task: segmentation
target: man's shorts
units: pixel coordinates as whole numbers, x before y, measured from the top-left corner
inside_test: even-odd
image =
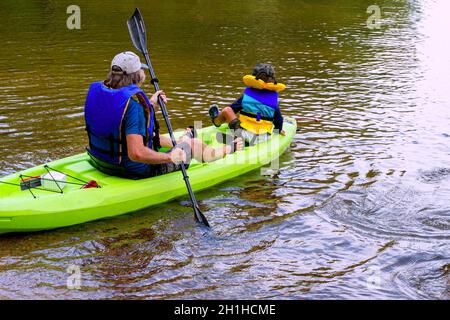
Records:
[[[157,176],[181,170],[181,164],[169,163],[165,163],[163,164],[149,165],[148,173],[144,176],[151,177]],[[174,149],[181,149],[185,152],[186,156],[186,161],[184,164],[186,169],[188,168],[192,158],[192,151],[189,142],[183,142],[178,144],[173,148],[166,153],[170,153]]]

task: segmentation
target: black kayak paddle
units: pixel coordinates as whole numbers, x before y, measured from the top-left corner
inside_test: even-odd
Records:
[[[147,37],[145,25],[140,10],[136,8],[135,12],[127,22],[132,41],[137,50],[138,50],[144,55],[151,77],[151,82],[157,92],[159,89],[158,80],[152,66],[147,48]],[[210,227],[210,226],[206,218],[199,208],[198,204],[192,189],[186,170],[184,163],[182,161],[181,165],[181,169],[183,176],[191,201],[196,221],[203,223],[205,226]],[[176,146],[176,142],[165,104],[161,97],[158,97],[158,101],[161,107],[164,119],[166,123],[173,146]]]

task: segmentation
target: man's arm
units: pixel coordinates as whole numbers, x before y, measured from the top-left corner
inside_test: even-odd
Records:
[[[130,134],[126,136],[128,153],[128,157],[133,161],[142,163],[153,164],[171,163],[172,159],[170,153],[160,153],[150,149],[143,144],[143,136],[136,134]]]

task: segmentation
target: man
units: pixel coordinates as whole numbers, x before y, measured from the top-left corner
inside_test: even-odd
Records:
[[[85,102],[85,118],[89,141],[89,152],[94,166],[105,173],[133,178],[145,178],[181,170],[180,162],[184,162],[188,165],[192,157],[201,162],[209,162],[222,158],[227,154],[243,149],[242,139],[235,139],[235,149],[231,144],[218,148],[211,148],[200,140],[193,137],[193,132],[187,128],[185,134],[174,148],[171,139],[159,135],[159,126],[154,113],[161,109],[158,100],[159,95],[166,102],[166,94],[162,91],[158,91],[149,98],[145,94],[140,88],[145,80],[144,69],[149,67],[141,63],[139,57],[132,52],[122,52],[114,57],[107,80],[93,83],[90,88]],[[160,147],[167,147],[171,150],[166,153],[158,152]]]

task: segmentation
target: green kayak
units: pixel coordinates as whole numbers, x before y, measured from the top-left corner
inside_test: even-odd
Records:
[[[188,194],[180,171],[147,179],[135,180],[106,175],[93,167],[87,152],[52,162],[0,178],[0,233],[17,232],[30,232],[64,227],[132,212]],[[268,164],[282,154],[291,143],[297,128],[295,119],[286,117],[284,124],[285,136],[274,134],[268,141],[231,154],[222,159],[209,163],[200,163],[193,160],[188,170],[189,178],[194,191],[200,191]],[[211,146],[220,145],[216,138],[217,131],[226,132],[226,125],[219,128],[209,127],[198,130],[198,137]],[[94,180],[99,187],[83,188],[88,182]],[[64,172],[64,183],[57,179]],[[38,179],[45,176],[44,180]]]

